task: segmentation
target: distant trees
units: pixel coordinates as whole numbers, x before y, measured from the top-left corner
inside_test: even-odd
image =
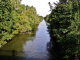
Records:
[[[35,25],[40,23],[41,20],[42,22],[43,17],[42,16],[38,16],[36,12],[36,10],[32,5],[31,7],[27,5],[27,6],[20,4],[21,2],[21,0],[3,0],[1,1],[0,10],[0,47],[5,44],[8,42],[6,41],[10,41],[8,40],[13,39],[11,38],[20,32],[25,32],[29,31],[34,30]]]

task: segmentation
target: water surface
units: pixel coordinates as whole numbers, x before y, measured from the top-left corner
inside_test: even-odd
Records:
[[[10,42],[0,49],[0,60],[48,60],[49,56],[48,57],[49,52],[47,50],[47,44],[50,40],[49,34],[48,34],[47,30],[47,26],[44,20],[39,24],[39,25],[37,29],[35,31],[37,32],[32,32],[32,34],[29,34],[25,33],[19,34],[13,38]]]

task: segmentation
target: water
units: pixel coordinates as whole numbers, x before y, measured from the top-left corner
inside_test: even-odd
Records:
[[[37,29],[33,32],[31,33],[33,34],[29,34],[25,33],[19,34],[13,38],[10,42],[0,49],[0,60],[49,60],[49,53],[47,49],[47,44],[50,40],[49,34],[48,34],[47,30],[47,26],[44,20],[39,24],[39,25]]]

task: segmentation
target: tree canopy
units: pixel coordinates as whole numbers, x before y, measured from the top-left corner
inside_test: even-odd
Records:
[[[34,30],[35,26],[41,22],[43,18],[42,16],[38,16],[36,11],[35,7],[26,5],[26,6],[23,4],[21,4],[21,0],[1,0],[0,7],[0,47],[5,44],[11,39],[13,38],[11,37],[13,37],[20,32],[20,33],[23,32],[27,32],[33,30]]]
[[[59,4],[55,4],[57,5],[56,8],[51,11],[51,14],[47,15],[45,18],[48,23],[49,23],[48,27],[48,31],[49,31],[51,37],[56,37],[56,41],[60,44],[62,51],[62,53],[65,53],[63,58],[67,59],[65,60],[70,60],[71,56],[75,55],[74,56],[76,55],[76,56],[80,57],[78,54],[79,54],[80,50],[79,48],[78,50],[80,43],[80,39],[79,41],[80,37],[79,39],[80,35],[80,7],[79,9],[80,5],[79,1],[69,1],[69,2],[65,4],[63,3]],[[60,1],[63,2],[61,1],[65,2],[63,0]]]

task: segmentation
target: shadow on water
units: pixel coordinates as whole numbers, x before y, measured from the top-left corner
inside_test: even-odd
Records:
[[[63,57],[63,53],[62,55],[61,50],[58,42],[56,42],[56,38],[52,38],[47,44],[47,49],[49,52],[49,60],[64,60]]]
[[[0,54],[0,60],[47,60],[48,58],[35,58],[35,57],[27,57],[27,56],[26,57],[23,57],[23,56],[17,56],[17,53],[24,53],[24,52],[27,52],[30,53],[30,52],[27,51],[16,51],[13,49],[13,50],[0,50],[0,53],[3,53],[3,54]],[[8,53],[6,54],[6,53]],[[9,54],[11,54],[9,55]],[[8,54],[8,55],[7,54]]]
[[[0,60],[21,60],[22,59],[23,60],[23,57],[25,60],[25,57],[16,56],[18,52],[19,53],[23,53],[23,51],[15,51],[14,49],[12,50],[0,50]],[[4,54],[1,54],[2,53]]]

